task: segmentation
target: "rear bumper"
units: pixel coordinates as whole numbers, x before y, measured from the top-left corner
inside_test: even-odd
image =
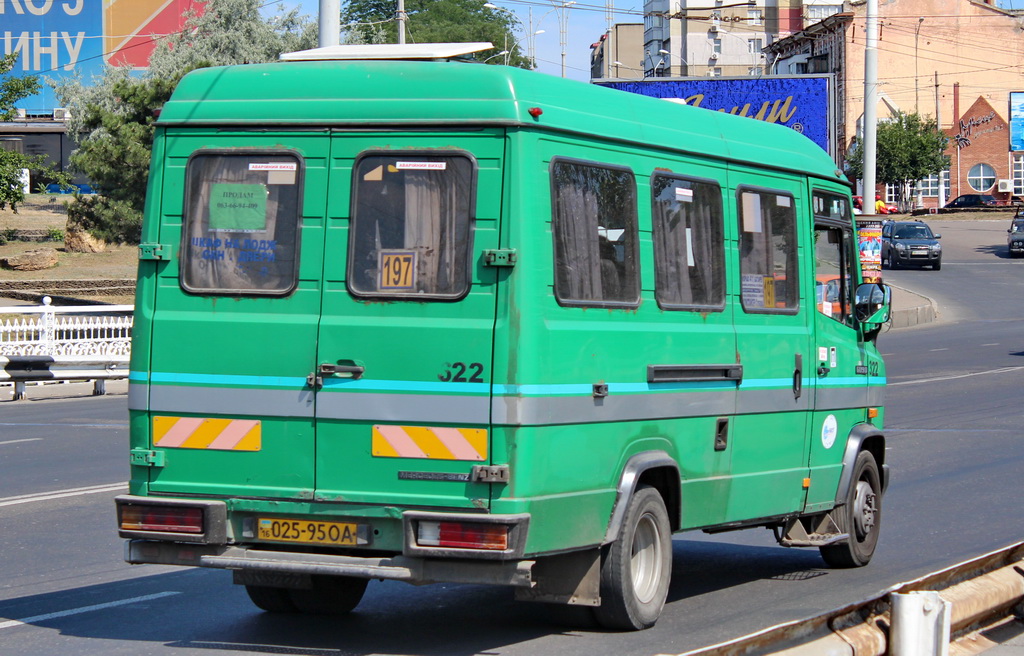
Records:
[[[418,584],[443,582],[456,583],[475,583],[525,587],[533,586],[532,570],[537,561],[531,560],[490,561],[458,559],[436,559],[406,556],[364,557],[273,551],[250,546],[190,544],[145,540],[131,540],[125,543],[125,561],[134,564],[152,564],[194,566],[232,570],[243,574],[241,582],[267,577],[327,575],[371,579],[386,579]]]

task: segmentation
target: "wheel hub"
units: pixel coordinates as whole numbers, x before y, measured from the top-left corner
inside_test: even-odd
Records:
[[[857,483],[854,502],[853,513],[854,525],[858,538],[862,539],[874,529],[877,514],[876,497],[871,486],[867,481],[862,480]]]

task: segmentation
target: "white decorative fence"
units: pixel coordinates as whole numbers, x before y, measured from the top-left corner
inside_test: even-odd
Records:
[[[94,381],[94,394],[104,394],[106,379],[127,377],[134,307],[130,305],[52,306],[50,297],[44,297],[42,306],[16,306],[0,308],[0,315],[14,315],[0,320],[0,381],[13,381],[15,385],[15,399],[25,398],[25,383],[31,381],[84,379]]]

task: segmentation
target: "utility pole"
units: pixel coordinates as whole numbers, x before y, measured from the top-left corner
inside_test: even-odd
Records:
[[[874,207],[874,199],[876,180],[877,93],[877,80],[878,72],[877,53],[878,31],[878,0],[867,0],[866,21],[865,74],[864,90],[863,163],[863,194],[865,214],[870,202],[871,214],[875,214]]]
[[[397,10],[396,14],[398,30],[398,44],[406,44],[406,24],[407,16],[405,10],[405,4],[404,0],[398,0]]]
[[[340,41],[340,0],[319,0],[318,35],[318,43],[319,47],[338,45]]]

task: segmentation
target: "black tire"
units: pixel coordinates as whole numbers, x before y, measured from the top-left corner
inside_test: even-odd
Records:
[[[312,576],[312,588],[306,589],[288,589],[290,599],[295,608],[302,613],[322,615],[341,615],[349,613],[357,606],[362,598],[368,584],[368,579],[337,576]]]
[[[617,539],[605,548],[602,554],[600,592],[602,604],[595,609],[595,617],[603,627],[616,630],[641,630],[653,626],[661,614],[667,595],[671,574],[672,555],[670,522],[664,501],[657,490],[648,486],[641,486],[631,497]]]
[[[933,271],[937,271],[941,270],[941,260],[938,260],[933,266]]]
[[[259,608],[267,612],[278,613],[294,613],[299,611],[293,603],[289,594],[289,590],[285,588],[250,585],[245,586],[249,599]]]
[[[824,546],[820,547],[821,556],[830,567],[839,568],[860,567],[869,564],[878,542],[882,505],[881,481],[878,466],[871,452],[863,451],[858,454],[854,467],[854,474],[845,505],[833,511],[833,517],[840,531],[850,534],[849,539],[843,543]]]

